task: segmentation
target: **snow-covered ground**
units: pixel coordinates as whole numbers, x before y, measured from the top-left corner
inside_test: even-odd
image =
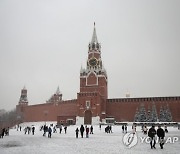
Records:
[[[160,153],[167,154],[165,153],[174,154],[179,153],[180,149],[180,131],[176,128],[172,127],[168,127],[169,131],[166,135],[166,139],[169,137],[173,138],[174,137],[178,137],[179,140],[173,143],[168,143],[172,141],[170,140],[164,145],[164,149],[160,149],[159,144],[156,144],[156,149],[151,149],[149,144],[145,143],[141,143],[140,137],[146,137],[141,131],[141,127],[137,127],[138,143],[133,147],[129,148],[123,144],[123,138],[124,134],[122,132],[121,126],[112,126],[113,133],[107,134],[103,131],[106,126],[102,126],[101,131],[98,126],[94,126],[94,134],[90,134],[89,138],[81,138],[79,134],[78,140],[75,136],[75,129],[80,126],[69,126],[67,130],[67,134],[65,134],[63,129],[62,134],[59,134],[59,130],[57,129],[58,133],[53,133],[52,138],[44,137],[42,136],[43,132],[38,128],[45,123],[25,123],[21,126],[30,126],[35,125],[36,127],[35,131],[35,135],[30,134],[25,136],[24,131],[18,131],[15,129],[10,129],[10,135],[0,139],[0,154],[59,154],[119,154],[130,153],[128,154],[151,153],[157,153],[162,154]],[[131,126],[128,126],[128,132],[131,132]],[[54,122],[49,122],[52,123]]]

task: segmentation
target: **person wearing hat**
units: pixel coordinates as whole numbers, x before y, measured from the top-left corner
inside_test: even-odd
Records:
[[[155,150],[155,145],[156,143],[155,138],[156,132],[155,127],[153,124],[151,128],[150,128],[148,132],[148,137],[149,135],[151,142],[150,140],[151,149],[153,149],[154,148]]]
[[[157,135],[159,138],[159,143],[162,150],[163,148],[164,142],[165,132],[161,127],[159,124],[157,131]]]

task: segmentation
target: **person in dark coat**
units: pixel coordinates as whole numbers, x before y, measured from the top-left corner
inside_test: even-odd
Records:
[[[167,125],[165,125],[164,128],[166,133],[168,133]]]
[[[61,123],[59,127],[60,131],[60,135],[62,131],[62,126]]]
[[[3,138],[5,134],[5,128],[2,129],[1,127],[0,134],[0,138]]]
[[[93,126],[91,124],[90,130],[90,134],[93,134]]]
[[[81,136],[83,139],[84,130],[85,130],[83,125],[81,125],[80,130]]]
[[[86,126],[86,138],[89,138],[89,127]]]
[[[5,134],[5,128],[2,129],[2,135],[1,133],[2,137],[3,138]]]
[[[122,125],[122,131],[124,134],[124,125]]]
[[[32,135],[34,135],[35,129],[34,125],[32,128]]]
[[[101,124],[99,124],[99,127],[101,131]]]
[[[154,124],[149,130],[148,133],[149,138],[150,136],[151,142],[150,140],[151,149],[153,149],[154,148],[155,150],[155,145],[156,143],[155,138],[156,132]]]
[[[48,138],[51,138],[52,130],[50,126],[48,129]]]
[[[64,127],[65,135],[67,131],[67,126]]]
[[[78,138],[79,131],[78,126],[75,131],[76,133],[76,138]]]
[[[162,126],[158,126],[157,133],[158,138],[159,136],[159,141],[161,149],[163,149],[164,142],[165,132],[161,127]]]
[[[43,132],[44,130],[43,136],[46,136],[46,132],[48,131],[48,128],[45,124],[43,127]]]
[[[127,125],[124,126],[125,133],[127,133]]]

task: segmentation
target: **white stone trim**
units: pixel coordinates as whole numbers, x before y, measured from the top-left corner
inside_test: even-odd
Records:
[[[86,77],[86,86],[97,86],[98,84],[98,79],[97,75],[94,71],[90,71]],[[87,79],[92,72],[96,77],[96,84],[87,84]]]
[[[77,116],[76,119],[76,125],[80,125],[84,124],[84,117]]]
[[[92,125],[98,125],[100,122],[100,117],[98,116],[94,117],[92,117]]]

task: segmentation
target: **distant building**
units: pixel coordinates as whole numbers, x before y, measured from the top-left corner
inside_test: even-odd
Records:
[[[80,74],[80,90],[77,94],[77,98],[70,100],[63,100],[62,95],[58,87],[56,93],[52,95],[50,99],[45,103],[33,105],[28,105],[27,92],[26,88],[22,89],[20,98],[19,103],[16,107],[17,112],[19,116],[22,120],[27,122],[34,121],[57,121],[63,124],[98,124],[101,122],[111,122],[118,121],[116,122],[127,121],[136,121],[140,118],[140,121],[146,120],[150,120],[154,117],[157,121],[159,114],[162,120],[162,116],[165,112],[162,108],[168,107],[167,111],[170,116],[171,121],[180,121],[180,96],[164,97],[156,97],[134,98],[130,98],[130,94],[128,92],[125,98],[116,98],[108,99],[108,78],[107,73],[103,65],[101,54],[101,45],[98,41],[96,33],[95,24],[94,27],[92,39],[88,46],[88,56],[86,64],[86,69],[81,67]],[[149,106],[153,107],[153,112],[156,111],[157,118],[150,115]],[[138,112],[140,109],[141,113]]]

